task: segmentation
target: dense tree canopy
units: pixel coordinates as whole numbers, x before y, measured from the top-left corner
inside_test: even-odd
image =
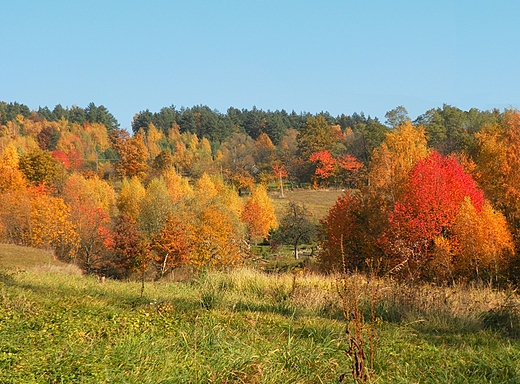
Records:
[[[500,281],[520,279],[520,204],[519,191],[520,115],[517,110],[467,111],[448,105],[426,111],[412,122],[402,105],[385,114],[385,124],[360,112],[335,117],[324,111],[318,114],[230,108],[224,114],[201,104],[188,108],[164,107],[159,112],[141,111],[134,116],[131,134],[120,126],[112,114],[103,105],[41,107],[35,112],[23,104],[0,102],[0,241],[54,249],[58,258],[75,262],[88,273],[101,273],[123,278],[138,270],[144,278],[146,269],[154,266],[159,275],[185,264],[192,268],[221,267],[239,264],[247,254],[249,240],[271,237],[272,243],[291,244],[296,255],[301,242],[315,242],[316,224],[303,206],[291,202],[284,216],[276,220],[270,198],[274,189],[282,194],[286,187],[343,188],[346,192],[320,223],[320,262],[328,270],[379,268],[378,272],[445,282],[460,278]]]

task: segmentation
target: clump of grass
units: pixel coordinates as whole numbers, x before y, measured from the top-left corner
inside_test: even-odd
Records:
[[[222,275],[211,275],[206,272],[202,272],[200,276],[197,285],[199,289],[200,293],[200,302],[202,307],[207,310],[211,310],[219,307],[222,302],[227,289],[226,288],[226,281],[220,277]]]
[[[516,339],[520,339],[520,302],[517,297],[514,296],[514,291],[508,295],[502,304],[481,314],[481,318],[485,327],[494,331],[498,332],[503,335],[510,338]]]

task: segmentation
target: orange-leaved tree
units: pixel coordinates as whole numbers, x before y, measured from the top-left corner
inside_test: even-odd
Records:
[[[247,225],[249,233],[251,239],[266,239],[272,229],[276,229],[278,225],[274,211],[274,208],[272,203],[268,196],[266,187],[262,185],[258,185],[253,189],[251,197],[246,202],[242,214],[242,220]]]
[[[191,249],[193,246],[189,239],[188,230],[188,223],[187,218],[170,214],[167,218],[160,232],[152,236],[151,250],[155,252],[155,261],[160,271],[160,277],[164,276],[167,272],[187,263],[189,259]]]
[[[113,244],[110,213],[114,210],[115,203],[114,190],[107,182],[96,177],[86,178],[78,174],[73,174],[66,182],[63,189],[64,200],[68,203],[71,209],[71,219],[74,224],[80,239],[75,261],[87,274],[104,271],[110,248]]]
[[[495,210],[488,201],[484,202],[481,212],[476,209],[467,196],[463,202],[452,231],[456,244],[453,263],[453,275],[480,280],[481,279],[498,281],[499,277],[507,278],[508,270],[514,254],[514,248],[513,239],[504,216]]]
[[[309,162],[314,163],[315,169],[313,180],[315,185],[323,184],[327,185],[328,181],[333,175],[335,168],[336,159],[333,158],[329,150],[325,150],[321,151],[312,153],[309,157]]]
[[[128,132],[118,129],[114,129],[111,136],[114,149],[118,152],[119,159],[116,164],[116,170],[121,177],[131,177],[136,176],[140,178],[144,177],[149,168],[148,163],[149,157],[149,153],[144,141],[144,133],[138,133],[132,137],[129,136]]]
[[[495,208],[503,213],[508,223],[514,239],[517,252],[520,248],[520,113],[517,109],[504,112],[501,120],[497,124],[485,126],[477,135],[478,146],[476,178]],[[517,281],[520,279],[520,260],[517,256],[517,263],[512,269],[512,278]]]
[[[197,268],[206,267],[222,267],[235,265],[241,263],[242,259],[241,239],[240,232],[240,225],[235,214],[224,206],[219,204],[208,204],[198,213],[193,222],[191,222],[189,228],[191,248],[189,263]]]
[[[334,206],[330,208],[327,216],[320,221],[321,245],[324,251],[319,254],[320,263],[325,270],[330,271],[335,270],[343,272],[363,269],[366,256],[363,248],[365,241],[364,225],[362,215],[362,197],[353,193],[347,192],[337,200]]]

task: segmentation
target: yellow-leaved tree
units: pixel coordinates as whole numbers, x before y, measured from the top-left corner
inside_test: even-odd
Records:
[[[135,222],[137,222],[140,212],[142,200],[147,192],[139,179],[135,176],[130,179],[124,178],[122,182],[120,191],[117,198],[117,207],[121,215],[125,215]]]
[[[26,187],[27,183],[23,173],[19,168],[19,158],[16,147],[12,142],[4,149],[0,159],[0,192],[24,189]]]
[[[487,280],[492,279],[497,280],[500,275],[507,275],[507,270],[514,254],[514,248],[513,239],[504,216],[493,208],[487,200],[479,213],[467,197],[462,204],[453,229],[453,233],[456,244],[454,248],[454,274],[459,276],[472,277],[478,280],[483,278]]]
[[[32,246],[37,247],[52,248],[59,259],[65,261],[69,261],[73,259],[79,245],[80,239],[75,227],[71,220],[70,213],[70,207],[59,197],[54,197],[37,189],[31,192],[31,213],[30,226],[31,230]]]
[[[253,190],[251,197],[246,202],[242,214],[242,219],[247,226],[250,238],[253,239],[266,239],[272,229],[276,229],[278,226],[277,220],[274,212],[274,208],[272,203],[268,196],[266,187],[262,185],[258,185]]]
[[[205,206],[190,225],[189,230],[191,247],[190,260],[190,264],[197,268],[206,267],[213,267],[217,268],[239,264],[242,260],[241,245],[241,240],[238,229],[239,225],[237,218],[232,212],[222,205],[212,204]]]
[[[193,187],[190,184],[188,179],[177,173],[173,167],[169,167],[162,174],[171,198],[172,202],[176,203],[182,200],[186,200],[192,198],[194,195]]]
[[[424,128],[414,126],[408,121],[398,127],[392,132],[387,134],[385,139],[381,146],[374,150],[368,177],[369,181],[369,192],[373,195],[384,197],[387,202],[391,205],[402,197],[409,174],[418,161],[427,157],[429,153]]]

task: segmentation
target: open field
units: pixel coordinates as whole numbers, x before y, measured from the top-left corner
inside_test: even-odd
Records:
[[[284,191],[284,198],[279,198],[279,192],[271,192],[270,195],[272,201],[275,208],[275,213],[278,218],[282,217],[285,209],[290,200],[305,205],[313,215],[316,220],[318,220],[326,216],[330,208],[334,205],[336,201],[343,193],[341,190],[331,189],[320,189],[316,190],[312,189],[296,189]]]
[[[101,284],[93,277],[79,276],[62,267],[49,271],[44,268],[31,269],[23,267],[0,272],[0,383],[57,383],[61,382],[98,383],[118,382],[125,383],[336,383],[343,372],[350,383],[351,360],[345,353],[348,348],[342,307],[336,278],[303,273],[295,274],[268,275],[249,269],[199,274],[188,281],[147,283],[142,298],[139,283],[111,281]],[[422,285],[411,287],[388,280],[367,280],[360,276],[350,276],[345,285],[345,290],[369,320],[373,302],[377,321],[365,325],[363,338],[367,355],[374,351],[375,363],[368,382],[381,383],[520,383],[520,357],[518,295],[510,291],[498,292],[486,287],[457,286],[445,288]],[[371,348],[368,335],[373,327],[376,333]]]
[[[35,269],[42,271],[65,271],[71,274],[81,274],[81,270],[73,265],[65,264],[56,260],[55,259],[52,251],[48,251],[27,247],[18,246],[10,244],[0,244],[0,269],[16,269],[20,270]]]

